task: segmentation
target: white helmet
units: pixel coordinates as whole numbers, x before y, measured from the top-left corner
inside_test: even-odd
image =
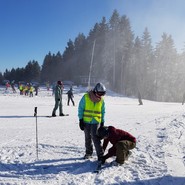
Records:
[[[105,95],[106,94],[106,90],[105,86],[101,83],[97,83],[93,90],[94,92],[101,96]]]

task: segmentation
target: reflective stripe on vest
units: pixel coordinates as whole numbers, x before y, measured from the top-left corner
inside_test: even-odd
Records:
[[[89,94],[85,94],[85,108],[84,112],[83,117],[84,122],[90,123],[91,122],[93,118],[99,123],[101,123],[101,120],[102,116],[101,112],[103,100],[102,98],[101,101],[95,103],[90,100]]]

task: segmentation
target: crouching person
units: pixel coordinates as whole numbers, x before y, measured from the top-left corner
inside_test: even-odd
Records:
[[[109,142],[113,145],[108,151],[108,153],[101,158],[102,164],[104,164],[106,160],[107,159],[113,156],[116,156],[116,162],[121,165],[122,163],[123,165],[126,159],[127,161],[130,154],[132,153],[129,151],[136,147],[136,138],[129,133],[123,130],[114,128],[113,126],[108,126],[110,127],[100,127],[98,130],[97,135],[102,139],[104,139],[103,146],[104,151],[105,151]]]

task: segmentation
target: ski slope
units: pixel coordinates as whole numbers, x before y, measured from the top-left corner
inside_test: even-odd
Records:
[[[128,161],[122,166],[109,166],[108,164],[116,158],[109,158],[105,166],[99,174],[92,173],[96,167],[96,156],[95,151],[92,159],[86,160],[82,159],[85,150],[84,143],[84,133],[78,128],[78,116],[77,118],[78,103],[85,91],[76,87],[74,97],[76,106],[67,106],[67,95],[63,94],[63,105],[64,113],[69,113],[69,116],[63,117],[47,118],[46,116],[50,115],[54,106],[54,98],[51,91],[47,91],[43,88],[41,88],[37,97],[33,97],[20,96],[18,93],[14,94],[10,91],[6,93],[2,88],[0,91],[0,167],[0,184],[18,184],[39,185],[43,184],[62,185],[115,185],[119,184],[128,185],[185,185],[185,107],[178,103],[173,103],[155,102],[143,100],[144,106],[138,106],[138,100],[133,98],[128,98],[109,92],[105,97],[106,108],[105,123],[106,126],[112,125],[117,128],[125,130],[129,132],[137,138],[137,147],[132,152],[132,154]],[[36,118],[33,117],[34,111],[34,107],[38,107],[37,119],[38,129],[38,159],[36,149]]]

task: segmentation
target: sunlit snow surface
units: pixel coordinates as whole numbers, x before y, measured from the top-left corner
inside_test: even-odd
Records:
[[[67,106],[67,95],[63,94],[63,105],[64,113],[69,113],[69,116],[63,117],[49,118],[45,117],[51,115],[54,104],[54,98],[51,91],[46,91],[46,88],[41,88],[38,96],[30,97],[20,96],[18,92],[14,95],[10,90],[6,92],[2,87],[0,91],[0,184],[49,184],[56,185],[60,184],[65,185],[91,185],[95,184],[100,185],[114,185],[118,184],[129,185],[185,185],[185,107],[179,103],[171,103],[155,102],[143,100],[144,106],[138,106],[138,100],[133,98],[128,98],[109,92],[105,97],[106,108],[105,125],[111,125],[129,132],[137,138],[137,147],[132,152],[132,154],[128,161],[122,166],[108,166],[115,158],[108,159],[106,164],[99,174],[92,173],[96,167],[96,156],[95,151],[93,158],[89,160],[82,160],[85,151],[84,144],[84,133],[79,129],[78,124],[77,110],[79,101],[85,91],[84,89],[74,88],[74,98],[76,106]],[[34,107],[38,107],[37,119],[38,131],[38,158],[37,160],[36,139],[36,117],[33,117],[34,113]]]

